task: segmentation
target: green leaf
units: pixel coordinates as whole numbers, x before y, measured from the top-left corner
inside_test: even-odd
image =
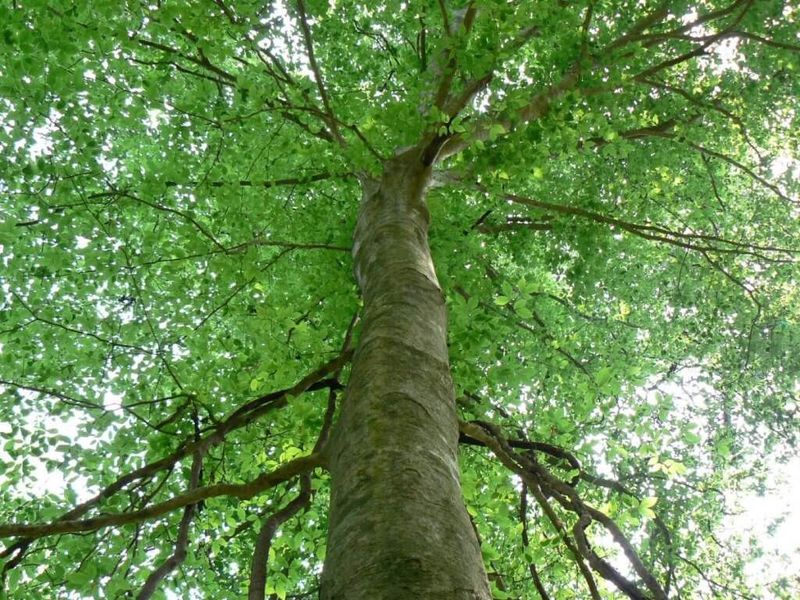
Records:
[[[526,319],[531,319],[533,316],[533,312],[522,303],[518,302],[514,304],[514,310],[521,318]]]
[[[683,439],[689,444],[695,445],[701,441],[701,436],[700,436],[694,432],[690,431],[685,431],[683,434]]]
[[[491,141],[494,141],[500,136],[508,132],[503,125],[498,123],[495,123],[489,126],[487,138]]]

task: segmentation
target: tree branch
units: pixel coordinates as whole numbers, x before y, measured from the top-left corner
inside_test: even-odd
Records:
[[[311,498],[311,480],[310,473],[301,475],[300,484],[300,492],[289,504],[269,517],[262,525],[255,544],[252,557],[248,593],[248,600],[264,600],[265,589],[268,565],[268,557],[272,539],[280,526],[302,509],[308,506]],[[336,406],[336,390],[332,387],[329,391],[328,403],[322,427],[316,443],[313,452],[324,456],[325,447],[328,441]],[[343,350],[350,346],[350,334],[358,318],[357,314],[352,321],[343,345]]]
[[[568,91],[576,87],[580,77],[580,66],[576,63],[555,83],[531,97],[528,103],[518,110],[512,118],[502,117],[497,114],[490,114],[475,121],[466,134],[458,134],[450,136],[441,144],[434,156],[434,161],[441,161],[462,151],[474,142],[488,139],[493,126],[501,126],[505,133],[513,130],[516,124],[530,122],[542,117],[549,111],[553,101]]]
[[[470,423],[460,422],[460,431],[465,434],[486,444],[494,453],[503,465],[519,475],[535,495],[541,486],[566,509],[578,514],[578,521],[572,529],[578,543],[578,550],[601,576],[611,581],[632,600],[649,600],[648,596],[603,559],[596,555],[589,545],[584,533],[585,529],[593,520],[603,525],[623,551],[636,573],[656,600],[667,600],[666,594],[650,572],[644,565],[632,545],[613,520],[603,513],[583,502],[573,488],[552,475],[540,463],[515,453],[503,436],[499,428],[486,422],[475,421]]]
[[[750,255],[772,262],[793,262],[792,256],[800,253],[800,249],[778,247],[780,246],[754,244],[734,241],[716,235],[697,233],[685,233],[672,230],[658,225],[633,223],[577,207],[546,202],[511,194],[502,194],[502,198],[509,201],[552,212],[579,217],[599,223],[617,227],[626,232],[646,239],[661,242],[699,252],[711,252],[723,254]],[[785,254],[789,257],[785,259],[769,256],[765,253]],[[490,192],[485,186],[478,184],[473,186],[484,192]],[[702,151],[707,150],[695,144],[688,144]],[[718,153],[707,151],[713,156],[717,157]]]
[[[229,181],[191,181],[182,182],[166,181],[164,183],[165,187],[194,186],[205,185],[211,187],[222,187],[228,185],[237,185],[241,187],[252,187],[269,188],[283,186],[292,186],[306,184],[331,179],[346,177],[348,174],[340,174],[328,172],[322,172],[313,175],[296,177],[273,179],[275,180],[244,180],[228,182]]]
[[[290,461],[271,472],[265,473],[250,481],[239,484],[216,484],[195,489],[165,501],[140,510],[123,513],[108,513],[98,517],[84,520],[60,520],[43,524],[8,524],[0,525],[0,537],[11,537],[22,536],[32,539],[58,534],[94,531],[111,526],[117,526],[150,520],[177,509],[214,497],[229,496],[244,500],[251,498],[262,492],[322,465],[320,453],[313,453]]]
[[[782,192],[778,186],[772,183],[755,173],[752,169],[729,156],[720,152],[705,147],[699,144],[686,140],[679,140],[674,136],[670,136],[678,142],[683,142],[687,145],[704,154],[718,158],[743,172],[755,181],[773,192],[782,199],[794,205],[799,205],[800,201],[791,198]]]
[[[142,46],[159,50],[168,55],[173,55],[184,59],[211,72],[232,84],[236,84],[236,77],[230,73],[211,63],[207,57],[201,52],[199,58],[184,54],[177,49],[157,42],[141,38],[135,37],[135,41]],[[175,63],[170,63],[177,68],[179,65]]]
[[[528,550],[529,546],[528,525],[527,518],[527,486],[523,482],[520,492],[519,517],[522,527],[521,535],[523,547]],[[540,596],[540,600],[551,600],[542,582],[536,566],[533,561],[529,561],[529,569],[535,588]]]
[[[657,24],[669,14],[669,8],[672,2],[671,0],[662,0],[662,2],[658,5],[649,13],[643,16],[638,20],[634,24],[628,31],[603,49],[602,53],[606,53],[626,45],[637,39],[644,31]]]
[[[308,24],[305,6],[303,0],[297,0],[297,5],[300,18],[299,21],[306,48],[309,61],[324,107],[328,117],[328,124],[336,140],[342,145],[344,145],[344,141],[338,128],[337,120],[333,111],[319,66],[316,60],[311,32]]]
[[[107,412],[106,408],[100,404],[81,399],[75,398],[61,392],[36,386],[28,385],[6,380],[0,380],[0,385],[12,387],[18,389],[37,393],[50,396],[57,398],[67,404],[74,406],[91,410],[98,410],[103,412]]]
[[[280,526],[309,504],[311,497],[311,480],[310,473],[301,475],[300,491],[296,497],[284,507],[273,514],[263,522],[257,537],[252,556],[248,592],[248,600],[265,600],[265,589],[268,571],[268,557],[271,546],[272,539]]]
[[[595,580],[591,572],[587,567],[579,550],[572,541],[567,532],[563,524],[548,501],[545,495],[538,484],[525,482],[531,491],[540,507],[558,534],[564,544],[568,549],[588,587],[591,596],[593,600],[602,600]]]
[[[173,554],[168,558],[156,569],[149,576],[140,591],[137,600],[149,600],[156,591],[161,581],[182,564],[186,558],[189,539],[189,528],[197,509],[197,504],[191,504],[184,507],[184,511],[178,527],[178,533]],[[199,486],[203,455],[196,451],[191,468],[190,482],[188,487],[189,491],[193,491]]]
[[[448,42],[440,59],[443,65],[440,78],[433,99],[433,105],[439,109],[443,109],[450,94],[453,80],[458,70],[456,50],[453,46],[453,37],[457,32],[451,30],[448,24]],[[474,1],[470,1],[464,12],[463,17],[454,21],[453,28],[463,29],[464,34],[468,35],[472,28],[477,11]],[[440,4],[441,9],[446,13],[446,9]]]
[[[508,319],[518,327],[549,342],[554,340],[553,335],[547,330],[545,322],[534,312],[532,318],[541,329],[540,331],[518,318],[511,308],[507,306],[507,312],[500,310],[500,307],[496,307],[484,301],[480,301],[479,304],[489,311],[499,314]],[[591,375],[584,364],[561,347],[554,348],[556,353],[560,354],[585,375],[591,379]],[[466,300],[469,300],[470,294],[459,285],[453,289]]]
[[[290,398],[315,389],[338,386],[338,382],[322,378],[341,369],[351,358],[352,350],[348,347],[344,352],[302,379],[294,387],[262,396],[241,406],[227,418],[210,429],[206,436],[197,441],[185,442],[168,456],[148,464],[120,477],[92,498],[78,505],[60,517],[51,527],[63,522],[72,523],[85,514],[132,483],[149,477],[160,471],[172,468],[176,463],[185,457],[196,452],[204,452],[223,441],[228,433],[253,422],[271,410],[285,406]],[[5,537],[20,535],[26,536],[3,551],[0,555],[4,557],[16,552],[16,558],[26,550],[33,538],[49,534],[31,535],[11,532],[0,536]],[[38,532],[47,526],[39,526]]]
[[[18,302],[29,312],[36,322],[40,322],[47,325],[61,329],[68,332],[93,339],[111,347],[133,350],[149,355],[154,355],[155,352],[144,347],[115,341],[104,337],[93,332],[84,331],[47,318],[42,317],[28,305],[16,291],[11,290],[11,293]]]

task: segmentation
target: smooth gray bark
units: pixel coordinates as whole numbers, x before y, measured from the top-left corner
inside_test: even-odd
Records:
[[[446,340],[447,315],[443,295],[436,277],[427,240],[429,216],[424,197],[431,173],[413,150],[387,163],[380,181],[363,181],[363,199],[354,238],[355,273],[364,298],[363,325],[342,410],[326,456],[332,479],[328,548],[322,580],[322,600],[487,600],[491,597],[478,543],[462,499],[457,458],[458,426]]]

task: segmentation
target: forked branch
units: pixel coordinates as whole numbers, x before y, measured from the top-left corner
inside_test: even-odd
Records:
[[[285,506],[271,515],[263,522],[256,539],[252,558],[248,592],[248,600],[264,600],[268,569],[268,557],[274,535],[282,524],[308,506],[311,498],[311,475],[307,473],[300,476],[300,490],[297,496]]]
[[[503,199],[548,212],[572,216],[617,228],[627,233],[646,239],[668,244],[692,251],[739,255],[750,255],[769,262],[792,262],[795,256],[800,252],[800,248],[792,248],[773,245],[741,242],[724,238],[714,234],[692,233],[676,231],[663,226],[646,223],[642,224],[627,221],[578,207],[547,202],[508,193],[502,195]],[[481,185],[474,186],[484,192],[489,190]],[[516,228],[529,228],[525,223]]]
[[[149,600],[156,591],[159,585],[166,577],[183,563],[186,557],[189,540],[189,529],[192,521],[197,511],[197,504],[192,504],[184,507],[183,515],[179,523],[174,553],[150,574],[140,591],[137,600]],[[189,485],[189,490],[193,490],[199,487],[203,456],[199,453],[195,453],[191,469]]]
[[[250,481],[239,484],[222,483],[198,488],[137,511],[121,513],[107,513],[102,516],[83,520],[61,520],[40,524],[10,524],[0,525],[0,537],[9,537],[22,536],[33,539],[60,534],[96,531],[106,527],[125,525],[150,520],[173,511],[214,497],[227,496],[245,500],[320,466],[322,462],[320,453],[313,453],[287,462],[273,471],[265,473]]]
[[[197,440],[185,442],[169,455],[121,476],[93,497],[69,510],[57,520],[47,524],[33,525],[0,525],[0,537],[23,537],[0,552],[0,558],[11,558],[6,564],[3,572],[16,565],[28,549],[33,540],[43,536],[74,531],[92,531],[102,527],[142,521],[196,503],[205,498],[221,495],[253,495],[291,478],[298,474],[290,472],[281,480],[280,475],[289,468],[290,463],[272,474],[266,474],[248,484],[213,486],[197,489],[145,510],[97,519],[77,520],[84,515],[129,486],[147,479],[160,472],[170,470],[185,457],[198,453],[204,453],[214,446],[223,442],[229,433],[254,421],[271,411],[287,405],[290,399],[305,392],[323,388],[336,389],[340,385],[331,375],[339,372],[352,356],[351,343],[352,322],[345,337],[344,352],[309,374],[292,387],[262,396],[242,405],[225,419],[206,431],[204,436]],[[297,459],[308,464],[306,468],[299,468],[298,473],[318,465],[319,456]]]
[[[334,136],[340,144],[344,144],[344,140],[341,135],[338,128],[338,121],[333,110],[325,84],[316,57],[314,50],[313,40],[308,22],[304,1],[302,0],[297,0],[300,26],[305,44],[310,66],[328,118],[328,125]]]
[[[312,496],[311,479],[310,473],[306,473],[300,476],[300,490],[297,496],[285,506],[268,517],[262,524],[255,543],[251,563],[251,569],[248,592],[248,600],[264,600],[268,569],[268,558],[273,538],[281,525],[309,505]],[[314,449],[313,453],[322,453],[327,442],[332,424],[336,406],[336,389],[329,389],[328,404],[322,428]]]
[[[612,583],[632,600],[667,600],[667,596],[662,587],[644,564],[630,541],[611,518],[584,502],[573,487],[551,474],[549,470],[531,456],[522,455],[514,451],[497,426],[482,421],[460,422],[461,433],[486,445],[508,469],[520,476],[536,498],[545,513],[558,531],[560,523],[547,499],[554,498],[562,508],[576,514],[577,520],[571,531],[576,542],[567,544],[571,551],[576,552],[582,559],[579,564],[585,559],[595,572]],[[585,529],[593,523],[601,524],[620,547],[647,591],[643,591],[637,584],[627,578],[594,551],[585,533]],[[562,539],[567,539],[562,533]]]

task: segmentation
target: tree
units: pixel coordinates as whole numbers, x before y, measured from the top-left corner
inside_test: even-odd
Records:
[[[20,0],[0,8],[5,43],[0,88],[2,174],[0,364],[3,486],[0,490],[3,586],[8,598],[167,597],[376,599],[603,598],[789,597],[797,590],[787,576],[757,585],[745,579],[746,539],[717,535],[737,493],[769,484],[769,467],[792,456],[798,430],[798,214],[798,8],[777,0],[544,1],[293,1],[46,2]]]

